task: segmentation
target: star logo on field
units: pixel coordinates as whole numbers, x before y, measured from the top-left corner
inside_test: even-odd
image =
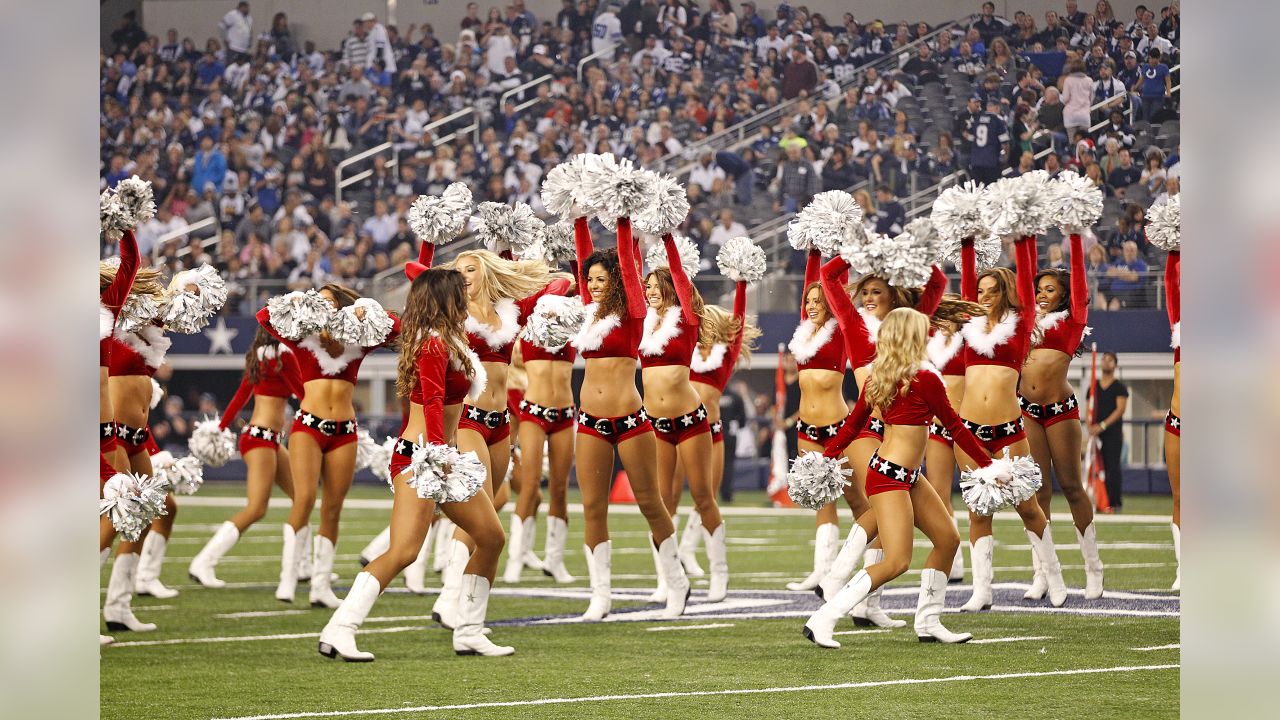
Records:
[[[229,354],[233,353],[231,342],[239,334],[239,330],[227,327],[224,318],[218,317],[216,325],[211,325],[201,332],[210,342],[208,354],[217,354],[222,353]]]

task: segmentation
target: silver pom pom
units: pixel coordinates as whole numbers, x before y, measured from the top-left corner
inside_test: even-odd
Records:
[[[381,467],[383,476],[387,473],[391,457],[391,450],[389,446],[375,442],[370,435],[367,430],[361,429],[357,431],[356,470],[370,469],[375,475],[379,475],[379,467]]]
[[[174,458],[168,451],[164,451],[151,457],[154,477],[159,481],[171,492],[183,495],[193,495],[199,490],[203,483],[203,465],[199,459],[193,456]]]
[[[988,516],[1003,508],[1015,506],[1033,497],[1042,484],[1041,470],[1029,456],[1010,458],[1006,449],[1003,457],[993,459],[991,466],[962,472],[961,485],[962,495],[967,506],[976,514]]]
[[[1149,241],[1158,247],[1167,251],[1180,250],[1180,195],[1175,195],[1168,198],[1166,202],[1154,204],[1148,209],[1147,218],[1146,234]]]
[[[589,167],[593,167],[600,162],[595,154],[579,154],[549,170],[544,177],[541,190],[541,199],[547,211],[558,216],[566,221],[591,214],[594,210],[584,190],[582,179],[583,172]]]
[[[677,235],[673,238],[680,260],[681,266],[689,278],[693,278],[698,272],[700,268],[700,256],[697,244],[685,236]],[[660,242],[652,245],[646,253],[645,262],[652,269],[669,266],[665,245],[665,243]]]
[[[1058,175],[1054,188],[1056,192],[1056,205],[1052,220],[1064,233],[1078,233],[1094,225],[1100,217],[1103,210],[1103,193],[1092,181],[1072,171],[1064,171]]]
[[[472,212],[473,203],[471,190],[465,183],[456,182],[449,185],[440,196],[420,195],[407,212],[407,221],[414,234],[422,241],[431,244],[441,244],[451,240],[463,232]]]
[[[225,281],[214,267],[206,263],[197,268],[184,271],[176,275],[171,285],[181,291],[188,292],[187,286],[195,286],[194,294],[198,296],[202,306],[206,313],[211,315],[219,311],[224,305],[228,297],[228,293]]]
[[[487,472],[484,465],[474,452],[460,453],[456,448],[446,445],[419,443],[419,447],[414,451],[409,468],[411,475],[406,483],[416,491],[418,497],[439,503],[450,502],[465,502],[475,495],[486,482]]]
[[[635,229],[641,233],[658,237],[675,232],[684,221],[690,210],[685,187],[669,175],[650,173],[652,177],[654,200],[644,211],[634,218]]]
[[[789,239],[792,245],[798,249],[818,248],[825,256],[834,256],[841,245],[861,243],[866,235],[863,223],[863,211],[851,195],[845,191],[834,190],[818,193],[789,226]],[[799,237],[792,239],[791,232],[796,232]]]
[[[919,288],[924,286],[931,276],[935,247],[928,237],[918,238],[908,232],[903,232],[891,240],[890,246],[891,250],[878,274],[885,278],[891,286],[903,288]]]
[[[142,180],[139,176],[135,175],[120,181],[115,188],[115,193],[121,205],[127,214],[132,217],[134,227],[140,225],[152,219],[156,213],[156,206],[151,182]]]
[[[99,514],[108,516],[117,532],[127,541],[136,542],[155,517],[167,514],[164,505],[166,490],[163,483],[141,474],[117,473],[107,480],[103,488],[99,506]]]
[[[163,307],[162,321],[166,330],[183,334],[194,334],[201,331],[208,324],[211,313],[207,312],[199,295],[186,291],[179,291],[168,296]]]
[[[565,297],[553,295],[545,295],[539,298],[525,324],[524,337],[534,344],[551,352],[558,352],[578,334],[585,319],[585,312],[581,301],[575,297]]]
[[[270,325],[283,337],[290,340],[298,340],[317,333],[327,328],[332,317],[336,311],[334,305],[315,290],[309,290],[305,292],[297,291],[270,298],[267,304]]]
[[[476,209],[476,218],[477,222],[474,232],[475,236],[492,252],[499,253],[509,250],[518,255],[523,253],[527,247],[535,242],[543,231],[545,224],[534,213],[529,205],[517,202],[514,207],[494,202],[481,202]]]
[[[941,256],[943,241],[931,219],[922,215],[908,222],[904,227],[904,232],[912,236],[917,244],[923,244],[931,249],[931,258],[935,263]]]
[[[574,241],[574,229],[571,221],[561,221],[546,226],[540,242],[541,252],[540,257],[551,267],[576,260],[576,251]]]
[[[882,270],[890,261],[897,251],[892,239],[884,235],[872,232],[868,234],[865,241],[857,243],[844,243],[838,247],[838,254],[849,263],[851,271],[859,275],[880,274]]]
[[[953,255],[958,259],[961,240],[968,238],[984,237],[989,234],[982,219],[981,208],[982,188],[972,181],[968,181],[962,184],[948,187],[933,202],[930,219],[944,244],[943,255],[948,256]]]
[[[376,301],[370,298],[359,298],[355,303],[340,310],[333,315],[328,326],[329,335],[338,342],[348,346],[373,347],[381,345],[389,335],[394,326],[394,321],[384,308]]]
[[[1019,237],[1039,235],[1047,231],[1053,220],[1057,194],[1050,176],[1044,170],[1034,170],[1017,177],[1003,178],[986,186],[983,191],[980,205],[983,221],[994,235],[1001,237],[1014,236]]]
[[[617,218],[639,216],[652,202],[655,194],[654,189],[655,174],[636,168],[627,158],[617,162],[610,153],[590,157],[580,176],[584,196],[596,214],[611,221]]]
[[[392,483],[393,478],[390,474],[390,461],[399,438],[388,436],[381,445],[381,450],[379,453],[379,459],[370,459],[370,463],[369,468],[375,477],[387,483],[390,489],[394,492],[394,487]]]
[[[748,237],[739,236],[726,240],[717,256],[717,263],[721,274],[736,282],[741,281],[755,283],[762,279],[766,271],[766,257],[764,251]]]
[[[100,196],[100,229],[104,236],[111,242],[118,242],[121,238],[124,231],[133,227],[132,218],[126,209],[120,202],[115,193],[110,190],[104,190]]]
[[[835,458],[828,458],[815,451],[805,451],[792,461],[790,470],[787,475],[789,487],[788,493],[793,502],[802,507],[815,510],[819,509],[842,497],[844,488],[850,483],[849,478],[854,472],[845,466],[846,458],[842,456]]]
[[[228,429],[220,429],[218,420],[213,418],[206,418],[195,423],[188,447],[191,454],[204,464],[213,467],[221,467],[235,455],[237,442],[234,434]]]
[[[488,470],[474,451],[460,452],[453,448],[449,464],[449,472],[445,477],[446,497],[442,502],[465,502],[475,496],[486,483]]]
[[[153,321],[160,317],[163,309],[161,304],[149,295],[141,293],[130,293],[123,306],[116,325],[122,332],[130,333],[152,325]]]

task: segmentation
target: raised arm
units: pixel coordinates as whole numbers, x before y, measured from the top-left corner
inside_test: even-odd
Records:
[[[517,300],[516,304],[519,310],[519,321],[521,325],[531,313],[538,300],[545,295],[565,296],[572,287],[572,282],[566,278],[559,278],[552,281],[530,296]]]
[[[982,444],[965,425],[950,403],[946,391],[946,387],[941,377],[931,372],[923,372],[918,375],[911,391],[920,393],[934,415],[948,431],[956,443],[980,466],[984,467],[991,464],[990,456]]]
[[[634,319],[643,319],[647,311],[639,268],[638,246],[633,236],[629,217],[617,218],[617,241],[620,271],[626,297],[629,316]]]
[[[590,294],[587,290],[587,274],[589,269],[586,265],[586,260],[594,252],[587,217],[579,217],[574,220],[574,235],[579,291],[580,297],[588,303],[591,299]]]
[[[853,409],[845,419],[844,423],[824,451],[824,456],[832,458],[840,456],[861,430],[864,426],[871,414],[872,410],[865,400],[866,396],[864,392],[859,398]]]
[[[699,318],[693,308],[693,286],[683,267],[673,236],[668,232],[663,238],[669,269],[681,308],[684,322],[690,325],[695,325],[699,323]]]
[[[1019,316],[1018,336],[1024,339],[1028,346],[1038,318],[1035,301],[1035,275],[1037,271],[1037,253],[1036,238],[1032,236],[1024,236],[1015,242],[1015,256],[1017,292],[1022,308]]]
[[[424,271],[432,267],[435,245],[427,242],[422,242],[420,248],[418,259],[416,262],[410,261],[405,264],[405,272],[407,277],[411,281]]]
[[[948,288],[948,279],[939,266],[933,264],[931,276],[926,284],[919,300],[914,309],[928,316],[932,316],[937,311],[942,299]]]
[[[1071,233],[1070,238],[1070,293],[1071,297],[1070,316],[1075,322],[1083,324],[1087,322],[1089,305],[1088,298],[1088,281],[1081,236],[1077,233]]]
[[[114,278],[110,285],[100,293],[101,302],[117,313],[123,306],[128,296],[140,265],[140,256],[134,230],[126,230],[119,241],[120,263]]]
[[[270,310],[265,306],[257,312],[255,316],[260,325],[274,338],[283,345],[292,350],[297,348],[297,343],[282,336],[272,325],[270,319]]]
[[[863,367],[874,359],[876,350],[866,326],[845,290],[843,278],[847,277],[848,265],[844,259],[838,256],[825,263],[821,271],[821,282],[826,301],[840,328],[844,339],[846,353],[851,366],[855,368]]]
[[[1180,251],[1174,250],[1169,252],[1166,264],[1164,281],[1165,285],[1167,311],[1171,327],[1180,322]]]
[[[237,390],[222,413],[219,425],[220,429],[227,429],[241,410],[253,391],[253,384],[249,381],[249,377],[246,373],[243,377]]]
[[[805,319],[805,304],[806,300],[804,293],[811,283],[819,281],[822,263],[821,258],[821,252],[816,249],[810,249],[807,255],[804,279],[802,290],[802,296],[800,300],[800,315],[801,319]]]
[[[737,362],[741,350],[746,317],[746,281],[737,281],[736,284],[733,308],[733,317],[738,323],[739,330],[733,342],[729,344],[725,360],[726,366],[732,368]]]
[[[961,250],[961,296],[965,301],[977,301],[977,290],[976,253],[973,239],[969,238],[962,241]]]
[[[450,358],[446,347],[438,338],[430,337],[422,344],[417,357],[417,368],[423,396],[423,406],[426,425],[425,440],[432,444],[445,444],[446,440],[443,417],[443,401],[445,394],[445,377]]]

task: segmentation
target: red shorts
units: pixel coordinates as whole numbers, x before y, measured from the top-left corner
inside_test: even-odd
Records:
[[[674,418],[652,417],[651,421],[658,439],[672,445],[677,445],[685,440],[710,431],[710,426],[707,420],[707,413],[704,405],[700,404],[695,410]]]
[[[1045,428],[1050,427],[1062,421],[1071,419],[1080,422],[1080,409],[1076,398],[1073,394],[1065,400],[1043,405],[1031,402],[1019,395],[1019,403],[1025,417]]]
[[[149,435],[144,445],[144,449],[148,455],[155,455],[161,452],[161,449],[155,441],[153,436]]]
[[[929,432],[929,439],[943,444],[949,447],[953,447],[953,439],[949,431],[936,421],[931,424]]]
[[[100,423],[100,453],[104,455],[113,451],[118,445],[117,428],[114,422]]]
[[[249,451],[264,448],[274,450],[279,449],[280,434],[272,429],[248,424],[241,432],[238,445],[239,451],[242,457]]]
[[[723,443],[723,424],[720,420],[710,424],[710,430],[713,443]]]
[[[323,453],[327,453],[357,441],[357,423],[354,418],[349,420],[325,420],[302,410],[296,415],[291,428],[291,433],[300,433],[308,435],[314,438]]]
[[[883,442],[884,423],[880,418],[870,417],[864,427],[856,436],[854,441],[868,438]]]
[[[396,443],[393,448],[391,459],[389,465],[389,477],[393,479],[398,475],[404,472],[411,464],[413,452],[420,447],[415,443],[401,438]]]
[[[587,434],[604,440],[615,446],[631,438],[641,434],[653,431],[653,427],[644,409],[640,408],[636,411],[625,416],[617,417],[595,417],[579,410],[577,433],[582,434]]]
[[[890,491],[909,491],[921,475],[919,469],[909,469],[895,463],[882,459],[877,454],[873,454],[868,466],[865,490],[868,497],[877,494]]]
[[[481,435],[487,445],[492,446],[510,437],[510,416],[507,410],[488,411],[469,405],[464,404],[462,413],[457,430],[469,429]]]
[[[118,446],[123,447],[126,451],[128,457],[132,457],[137,454],[142,453],[153,454],[150,449],[155,446],[151,438],[151,432],[149,426],[134,428],[117,423],[117,430]]]
[[[547,407],[521,399],[514,411],[520,422],[529,422],[541,428],[546,435],[551,435],[570,428],[574,425],[577,412],[576,407],[572,405],[562,408],[555,408]]]
[[[996,425],[979,425],[963,419],[964,424],[976,437],[986,450],[994,456],[998,454],[1000,450],[1026,438],[1022,417],[1020,415],[1016,420]]]
[[[1166,416],[1164,425],[1166,432],[1178,437],[1180,437],[1180,430],[1181,422],[1180,418],[1169,411]]]
[[[509,389],[507,393],[507,411],[513,415],[517,413],[517,409],[522,402],[524,395],[524,391],[517,389]]]
[[[804,439],[820,445],[825,451],[844,424],[844,420],[834,424],[823,426],[819,426],[808,423],[802,419],[798,419],[796,424],[797,434],[797,439]]]
[[[108,462],[104,455],[100,452],[100,484],[104,483],[117,473],[113,466]]]

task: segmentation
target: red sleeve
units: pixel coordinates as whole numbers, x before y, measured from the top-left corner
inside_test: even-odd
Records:
[[[693,309],[693,286],[683,267],[677,246],[672,235],[668,233],[663,238],[668,263],[676,293],[680,303],[684,322],[690,325],[697,325],[701,321]]]
[[[746,281],[736,281],[733,316],[739,323],[739,330],[734,341],[729,345],[725,360],[726,366],[730,368],[735,366],[739,357],[743,341],[743,332],[745,328],[746,294]]]
[[[820,280],[820,273],[822,264],[821,259],[821,252],[815,248],[808,251],[801,299],[800,304],[800,315],[801,319],[805,319],[805,300],[804,293],[811,283],[816,282]]]
[[[1180,322],[1180,251],[1174,250],[1169,252],[1166,263],[1164,283],[1166,295],[1166,305],[1171,327]]]
[[[574,220],[574,237],[577,260],[579,284],[579,294],[588,304],[591,300],[590,294],[587,290],[587,271],[586,260],[594,252],[587,217],[579,217]]]
[[[1015,256],[1017,293],[1022,306],[1018,326],[1018,335],[1025,347],[1030,348],[1030,340],[1038,319],[1035,301],[1035,275],[1038,267],[1036,237],[1026,235],[1015,242],[1016,251]]]
[[[1081,236],[1077,233],[1071,233],[1070,238],[1070,252],[1071,256],[1070,287],[1071,300],[1070,313],[1072,319],[1081,324],[1086,324],[1088,319],[1088,282]]]
[[[411,281],[413,280],[424,271],[432,267],[435,246],[432,243],[422,242],[417,262],[410,261],[405,263],[405,273],[407,278]]]
[[[120,263],[112,283],[100,293],[100,299],[117,317],[128,296],[140,265],[140,256],[135,235],[132,230],[126,230],[119,243],[120,255]]]
[[[563,278],[554,280],[532,295],[516,301],[519,312],[518,322],[522,324],[531,313],[539,298],[548,295],[565,296],[571,288],[571,281]]]
[[[282,376],[294,396],[301,401],[305,394],[304,385],[301,378],[301,371],[296,357],[292,351],[287,351],[283,350],[277,355],[280,359],[282,368]]]
[[[628,306],[628,313],[632,319],[641,319],[645,317],[647,310],[639,267],[638,245],[633,236],[630,218],[617,218],[617,241],[620,269]]]
[[[398,340],[401,330],[401,322],[400,318],[396,313],[388,313],[392,320],[393,325],[387,337],[378,347],[385,347],[393,344]]]
[[[969,301],[977,301],[977,290],[976,253],[973,239],[966,239],[962,241],[961,258],[961,289],[962,299]]]
[[[950,433],[954,442],[980,466],[984,467],[991,464],[990,456],[983,446],[967,427],[949,402],[944,382],[939,376],[929,371],[920,371],[911,390],[919,392],[933,414]]]
[[[847,277],[848,265],[844,259],[838,256],[825,263],[821,270],[821,283],[827,303],[836,319],[844,339],[846,353],[851,366],[855,368],[863,367],[875,358],[876,348],[863,321],[846,292],[844,285],[840,278]]]
[[[835,436],[830,442],[824,452],[824,456],[831,458],[840,456],[865,425],[871,414],[871,407],[865,402],[865,392],[859,398],[853,409],[845,419],[844,423]]]
[[[417,368],[423,396],[423,406],[426,425],[425,440],[433,444],[442,444],[446,443],[443,420],[443,401],[445,393],[445,376],[449,361],[449,354],[443,343],[437,338],[433,337],[424,342],[418,353],[417,360]]]
[[[932,316],[937,310],[948,287],[948,280],[946,276],[938,266],[934,264],[931,275],[917,304],[915,309],[927,316]]]
[[[297,350],[297,343],[282,336],[272,327],[270,320],[270,310],[266,307],[264,307],[257,312],[255,317],[259,323],[271,336],[284,345],[292,350]]]
[[[227,429],[243,407],[253,392],[253,386],[246,373],[242,378],[240,385],[223,412],[219,425],[220,429]]]

